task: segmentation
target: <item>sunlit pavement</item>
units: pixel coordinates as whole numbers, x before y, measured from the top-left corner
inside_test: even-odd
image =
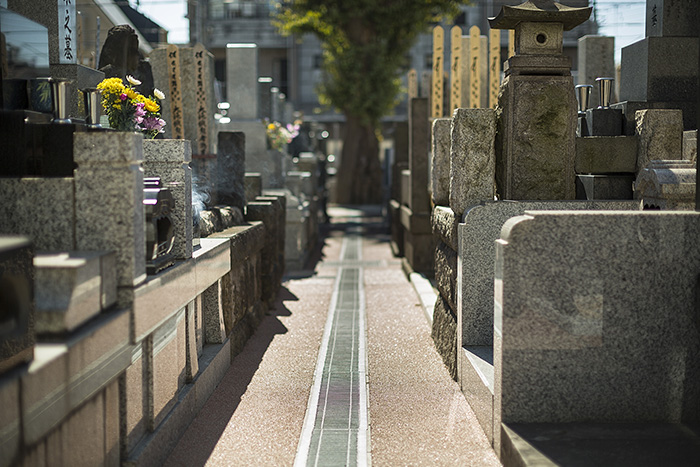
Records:
[[[292,273],[285,279],[276,304],[233,363],[219,386],[192,423],[167,461],[167,465],[353,465],[500,465],[456,383],[450,377],[432,343],[429,322],[418,294],[401,269],[400,260],[392,256],[381,210],[375,206],[356,207],[328,207],[332,222],[323,228],[322,244],[306,270]]]

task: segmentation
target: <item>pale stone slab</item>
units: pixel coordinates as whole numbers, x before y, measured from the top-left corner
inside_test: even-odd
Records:
[[[176,403],[178,391],[184,386],[186,379],[185,371],[186,367],[185,322],[185,311],[184,307],[153,332],[153,384],[152,388],[153,412],[152,426],[157,428]]]
[[[258,119],[257,89],[258,79],[258,49],[256,44],[237,44],[229,43],[226,48],[226,63],[227,99],[230,104],[230,111],[229,116],[233,119]]]
[[[204,341],[208,344],[222,344],[226,338],[224,319],[223,315],[222,296],[221,283],[217,282],[205,290],[202,294],[202,306]]]
[[[495,250],[495,242],[499,237],[502,226],[509,218],[520,215],[529,210],[639,210],[639,201],[563,201],[549,202],[527,201],[518,202],[510,201],[497,201],[475,206],[465,213],[464,222],[458,225],[459,237],[457,291],[457,310],[461,332],[460,339],[460,347],[469,346],[484,346],[493,344],[493,294]]]
[[[449,202],[450,178],[450,135],[451,119],[447,118],[433,119],[432,128],[431,192],[433,203],[436,205],[448,206]]]
[[[451,130],[450,169],[450,206],[457,216],[461,216],[467,206],[476,202],[493,200],[494,192],[495,163],[496,159],[494,143],[496,134],[496,115],[494,109],[456,109],[454,113]]]
[[[59,344],[38,344],[35,349],[35,357],[28,370],[22,377],[22,404],[24,440],[28,444],[32,444],[41,439],[77,408],[92,398],[118,377],[129,366],[131,350],[129,342],[129,310],[119,310],[100,316],[76,332],[67,340]]]
[[[690,131],[683,131],[683,159],[691,161],[697,163],[697,138],[698,130],[694,130]]]
[[[451,208],[443,206],[436,206],[431,213],[431,222],[433,235],[437,236],[452,249],[457,251],[458,247],[458,242],[457,225],[460,223],[461,219],[455,215],[454,211]]]
[[[494,334],[499,337],[494,353],[496,406],[494,427],[513,422],[539,423],[592,421],[663,422],[675,423],[697,419],[700,412],[700,340],[696,331],[696,293],[700,256],[696,241],[700,236],[700,213],[652,212],[530,212],[509,220],[504,226],[497,244],[496,263]]]

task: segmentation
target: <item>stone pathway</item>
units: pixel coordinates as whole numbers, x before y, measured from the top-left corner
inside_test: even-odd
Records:
[[[332,224],[314,269],[294,274],[286,279],[277,303],[240,354],[235,358],[225,377],[193,421],[165,465],[319,465],[443,465],[492,466],[500,465],[455,382],[451,380],[431,342],[430,329],[418,296],[401,270],[400,260],[391,255],[387,235],[373,211],[331,208]]]

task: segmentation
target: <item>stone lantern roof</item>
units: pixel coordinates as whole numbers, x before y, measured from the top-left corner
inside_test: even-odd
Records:
[[[504,5],[498,15],[493,18],[489,18],[489,23],[492,29],[516,29],[517,25],[523,22],[550,22],[563,23],[563,30],[570,30],[586,21],[589,17],[592,11],[592,7],[587,7],[577,8],[566,6],[552,0],[529,0],[521,4],[513,6]]]

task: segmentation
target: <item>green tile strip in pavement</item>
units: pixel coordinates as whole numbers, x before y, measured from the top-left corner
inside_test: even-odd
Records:
[[[369,425],[368,421],[365,340],[365,306],[361,257],[362,238],[353,229],[344,236],[338,271],[318,359],[315,377],[295,461],[295,466],[366,466],[371,464],[369,445]]]

